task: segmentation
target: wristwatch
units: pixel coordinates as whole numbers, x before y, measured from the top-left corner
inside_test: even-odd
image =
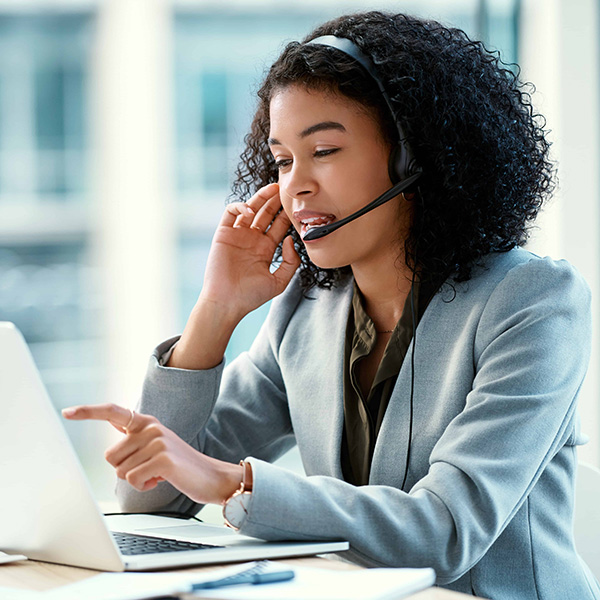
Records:
[[[248,508],[252,493],[252,472],[250,463],[242,460],[240,464],[243,468],[243,475],[239,488],[235,490],[233,494],[223,502],[223,516],[226,525],[236,531],[239,530],[248,513]]]

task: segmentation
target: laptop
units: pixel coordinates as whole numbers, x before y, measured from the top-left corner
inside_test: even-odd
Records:
[[[226,527],[187,520],[151,515],[118,515],[105,517],[98,507],[83,469],[65,431],[62,421],[50,400],[23,336],[12,323],[0,322],[0,551],[23,554],[31,559],[107,571],[140,571],[196,565],[320,554],[348,550],[349,544],[343,541],[269,542],[241,535]]]

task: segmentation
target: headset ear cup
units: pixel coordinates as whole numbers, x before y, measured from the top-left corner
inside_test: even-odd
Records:
[[[399,144],[394,146],[390,154],[388,166],[388,171],[391,182],[394,184],[406,178],[407,175],[405,161],[406,163],[404,148]]]
[[[397,143],[391,151],[388,166],[389,177],[393,184],[395,184],[423,171],[412,157],[409,147],[402,143]]]

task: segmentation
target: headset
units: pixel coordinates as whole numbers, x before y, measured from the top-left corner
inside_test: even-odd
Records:
[[[309,41],[306,45],[318,45],[332,47],[349,56],[361,65],[367,73],[375,82],[389,110],[397,129],[398,141],[391,152],[388,165],[388,171],[390,179],[394,185],[387,191],[358,211],[334,223],[313,228],[308,231],[303,239],[307,241],[319,239],[387,202],[415,183],[422,173],[422,169],[417,163],[406,139],[402,125],[397,118],[390,98],[381,80],[378,76],[372,60],[366,55],[351,40],[331,35],[325,35]]]
[[[320,45],[335,48],[349,56],[361,65],[375,82],[389,110],[397,129],[398,137],[398,142],[391,152],[388,165],[388,173],[393,186],[377,198],[358,211],[334,223],[310,229],[303,239],[308,241],[323,237],[376,208],[395,197],[419,179],[423,171],[416,161],[408,143],[401,124],[397,117],[389,96],[381,80],[378,76],[372,60],[359,49],[350,39],[327,35],[310,40],[307,45]],[[412,283],[410,293],[410,303],[413,333],[411,360],[411,377],[409,430],[404,477],[400,489],[404,490],[407,479],[412,442],[413,422],[413,411],[415,367],[416,327],[415,300],[414,295],[415,273],[413,268]]]

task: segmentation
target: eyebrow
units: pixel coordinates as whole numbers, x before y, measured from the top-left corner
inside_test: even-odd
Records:
[[[346,132],[346,128],[342,124],[338,122],[328,121],[324,121],[310,126],[302,131],[299,135],[300,138],[305,138],[311,135],[320,131],[331,130],[336,130]],[[269,138],[268,143],[270,146],[275,145],[282,145],[280,141],[275,138]]]

